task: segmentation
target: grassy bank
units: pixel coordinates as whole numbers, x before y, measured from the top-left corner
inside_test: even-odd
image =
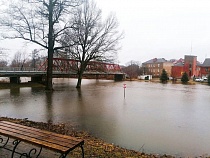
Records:
[[[50,131],[62,134],[68,135],[79,138],[84,139],[85,143],[84,147],[85,153],[85,158],[162,158],[166,157],[171,158],[174,156],[164,155],[160,155],[148,154],[141,152],[130,150],[116,146],[112,144],[107,143],[104,141],[100,139],[94,137],[84,131],[75,131],[73,127],[69,126],[67,128],[65,124],[57,124],[38,122],[30,121],[26,119],[16,119],[4,117],[0,117],[0,121],[4,120],[24,125],[32,127]],[[79,148],[70,153],[70,157],[79,158],[81,157],[81,151]]]

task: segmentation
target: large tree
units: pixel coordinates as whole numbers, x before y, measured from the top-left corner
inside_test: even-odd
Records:
[[[52,75],[53,55],[54,51],[66,47],[63,45],[62,47],[56,43],[57,41],[66,29],[70,27],[71,24],[67,23],[66,16],[70,14],[72,7],[79,5],[79,0],[16,0],[10,1],[6,0],[4,4],[10,4],[4,7],[5,9],[1,15],[0,24],[2,26],[4,26],[4,29],[9,29],[10,33],[2,35],[6,38],[10,38],[12,39],[16,38],[21,39],[32,42],[48,50],[48,62],[47,75],[46,90],[53,90],[52,83]]]
[[[65,45],[72,45],[67,50],[69,53],[71,58],[78,60],[79,62],[77,69],[78,77],[77,88],[80,88],[83,74],[87,66],[90,61],[108,62],[112,62],[116,58],[118,47],[118,42],[122,37],[122,33],[119,33],[118,28],[118,23],[114,15],[110,15],[103,23],[102,19],[102,15],[101,10],[97,8],[96,4],[92,1],[85,1],[85,3],[77,8],[76,12],[72,15],[75,15],[70,19],[70,23],[73,23],[73,27],[66,32],[65,36],[61,39],[64,46]]]

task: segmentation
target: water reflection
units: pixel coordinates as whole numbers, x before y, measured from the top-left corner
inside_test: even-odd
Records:
[[[10,93],[11,97],[18,97],[20,94],[20,88],[12,88],[14,89],[10,89]]]
[[[48,92],[44,93],[46,94],[46,105],[45,103],[46,110],[45,114],[46,112],[46,119],[48,122],[52,122],[53,124],[53,105],[52,100],[53,96],[53,92]]]
[[[75,88],[76,80],[70,79],[56,79],[54,82],[54,89],[56,90],[51,93],[46,91],[42,88],[21,88],[18,90],[0,90],[0,115],[4,116],[22,118],[28,118],[35,121],[54,122],[75,123],[79,129],[86,130],[98,137],[110,142],[130,149],[139,150],[142,146],[145,152],[180,155],[196,156],[201,155],[206,153],[210,154],[210,142],[206,140],[210,139],[210,126],[209,122],[210,118],[210,108],[209,104],[210,100],[210,87],[203,85],[164,84],[145,82],[119,82],[96,80],[84,80],[82,86],[79,90]],[[126,93],[126,97],[124,100],[123,87],[123,83],[127,84]]]

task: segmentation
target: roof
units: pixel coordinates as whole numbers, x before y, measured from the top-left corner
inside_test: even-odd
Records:
[[[182,62],[178,62],[173,65],[175,66],[181,66],[179,67],[184,66],[184,63]]]
[[[163,58],[155,58],[150,60],[149,60],[143,63],[144,64],[151,64],[158,63],[162,63],[169,62]]]
[[[210,58],[206,58],[203,64],[201,65],[204,67],[210,67]]]

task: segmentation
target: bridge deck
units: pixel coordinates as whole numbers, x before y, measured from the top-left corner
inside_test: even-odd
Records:
[[[16,76],[21,77],[30,77],[42,75],[46,75],[46,71],[28,70],[0,70],[0,77],[18,77]],[[99,72],[93,71],[95,72],[84,72],[84,75],[114,75],[119,74],[123,75],[123,73],[121,72]],[[53,71],[53,77],[59,77],[59,75],[63,77],[64,76],[68,77],[70,75],[77,75],[77,72],[69,71],[68,72],[62,71],[64,72],[60,71]]]

